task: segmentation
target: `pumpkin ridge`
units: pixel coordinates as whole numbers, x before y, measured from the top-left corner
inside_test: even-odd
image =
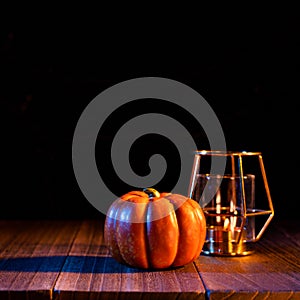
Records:
[[[205,236],[202,238],[199,237],[198,242],[198,249],[196,254],[193,259],[194,260],[201,254],[197,255],[198,252],[201,253],[205,240],[206,230],[206,221],[202,208],[200,208],[200,212],[198,209],[195,209],[194,213],[196,218],[198,219],[199,225],[202,225],[200,232]],[[198,206],[198,202],[194,201],[196,200],[191,199],[190,204],[192,207],[197,208]]]
[[[109,245],[108,246],[112,255],[115,259],[121,263],[125,262],[121,252],[120,249],[116,230],[115,230],[117,226],[117,219],[118,213],[120,209],[118,206],[113,204],[109,210],[108,212],[108,216],[106,217],[105,232],[104,230],[105,236],[104,234],[105,243]]]
[[[179,230],[176,215],[173,204],[166,198],[164,198],[164,202],[157,203],[156,201],[149,203],[147,215],[151,217],[147,221],[147,234],[149,246],[149,260],[152,268],[159,269],[166,268],[170,267],[173,261],[176,256],[178,245],[178,238]],[[165,215],[167,210],[169,214]]]
[[[145,243],[146,247],[146,256],[148,264],[148,265],[150,269],[154,267],[153,266],[151,260],[151,256],[150,251],[151,253],[150,247],[150,243],[149,239],[147,225],[148,227],[147,223],[148,223],[146,218],[146,222],[144,224]],[[149,207],[149,202],[148,202],[146,210],[146,217],[147,219],[147,214]]]
[[[174,213],[175,213],[176,223],[177,221],[178,233],[177,242],[176,255],[175,255],[173,260],[171,264],[169,265],[172,266],[175,261],[177,257],[180,244],[181,229],[179,227],[179,223],[177,213],[178,207],[176,207],[175,203],[172,201],[168,199],[171,204],[172,204]]]
[[[179,215],[179,210],[181,207],[181,210],[186,209],[190,209],[189,213],[193,214],[195,217],[196,213],[193,206],[190,203],[189,199],[187,199],[184,204],[184,208],[183,205],[181,206],[177,209]],[[197,253],[198,245],[198,243],[196,248],[196,245],[193,245],[193,248],[189,250],[193,254],[190,259],[187,259],[187,258],[190,253],[187,253],[186,260],[186,261],[184,264],[191,262],[196,255]],[[182,255],[182,254],[179,249],[180,245],[184,245],[186,244],[186,240],[184,243],[182,240],[179,240],[178,245],[178,251],[173,263],[175,263],[179,258],[179,261]],[[185,230],[186,230],[183,226],[183,222],[179,227],[179,234]],[[180,266],[183,263],[179,263]],[[177,266],[177,264],[174,265]]]
[[[144,203],[148,201],[148,196],[145,192],[141,191],[133,191],[121,196],[121,198],[123,201],[127,201],[137,203]]]
[[[148,268],[148,263],[145,231],[144,227],[145,221],[147,202],[145,202],[144,213],[142,213],[141,208],[136,205],[131,205],[129,202],[131,201],[124,201],[120,207],[120,211],[124,210],[136,218],[134,222],[129,219],[119,220],[116,228],[118,232],[118,239],[121,255],[127,265],[134,265],[141,268]]]
[[[114,224],[115,232],[114,232],[117,243],[117,247],[119,251],[121,257],[123,261],[123,263],[127,263],[127,262],[123,254],[123,252],[120,246],[119,230],[120,222],[121,222],[119,218],[119,212],[121,212],[121,209],[124,204],[121,202],[120,206],[118,206],[118,209],[115,216],[115,222]]]

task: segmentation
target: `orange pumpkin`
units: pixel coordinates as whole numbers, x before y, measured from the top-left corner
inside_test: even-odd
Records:
[[[155,189],[146,189],[143,191],[133,191],[126,194],[114,201],[109,208],[105,221],[104,230],[104,235],[105,241],[113,258],[119,262],[133,267],[159,269],[183,266],[195,260],[200,254],[205,241],[206,227],[205,217],[202,209],[196,201],[178,194],[166,193],[159,194]]]

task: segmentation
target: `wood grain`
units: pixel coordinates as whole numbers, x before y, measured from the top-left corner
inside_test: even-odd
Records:
[[[0,299],[51,299],[55,282],[66,259],[71,244],[74,238],[78,225],[78,223],[25,221],[27,222],[1,222],[0,238],[1,242],[0,255]]]
[[[195,263],[207,290],[208,299],[223,299],[225,296],[232,299],[300,299],[300,253],[299,240],[300,222],[294,221],[292,227],[290,221],[288,224],[272,224],[260,241],[255,245],[255,253],[251,255],[243,257],[214,257],[200,256]]]
[[[103,220],[54,221],[0,221],[0,299],[53,299],[57,300],[78,299],[231,299],[300,299],[300,221],[272,222],[261,239],[255,246],[255,254],[243,257],[212,257],[201,255],[195,262],[180,268],[156,271],[152,270],[147,271],[130,267],[117,263],[109,254],[103,240]]]

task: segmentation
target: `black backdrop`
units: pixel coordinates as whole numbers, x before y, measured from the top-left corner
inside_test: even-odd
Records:
[[[214,110],[222,125],[229,150],[262,151],[277,218],[297,218],[299,153],[297,142],[299,137],[298,128],[297,90],[299,82],[299,22],[295,17],[283,22],[262,22],[240,30],[239,26],[224,29],[221,25],[217,31],[208,30],[202,35],[165,31],[159,36],[147,33],[122,33],[103,36],[103,31],[65,30],[28,29],[8,25],[1,33],[0,48],[1,100],[1,218],[79,218],[98,217],[99,213],[87,201],[77,185],[73,171],[71,154],[73,133],[78,119],[85,106],[96,96],[110,86],[128,79],[150,76],[170,78],[186,84],[201,94]]]

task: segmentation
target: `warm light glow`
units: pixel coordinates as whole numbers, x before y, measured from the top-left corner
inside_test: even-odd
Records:
[[[216,213],[219,214],[221,213],[221,196],[220,191],[219,189],[216,195]],[[221,222],[221,217],[219,216],[216,217],[216,222],[219,223]]]

